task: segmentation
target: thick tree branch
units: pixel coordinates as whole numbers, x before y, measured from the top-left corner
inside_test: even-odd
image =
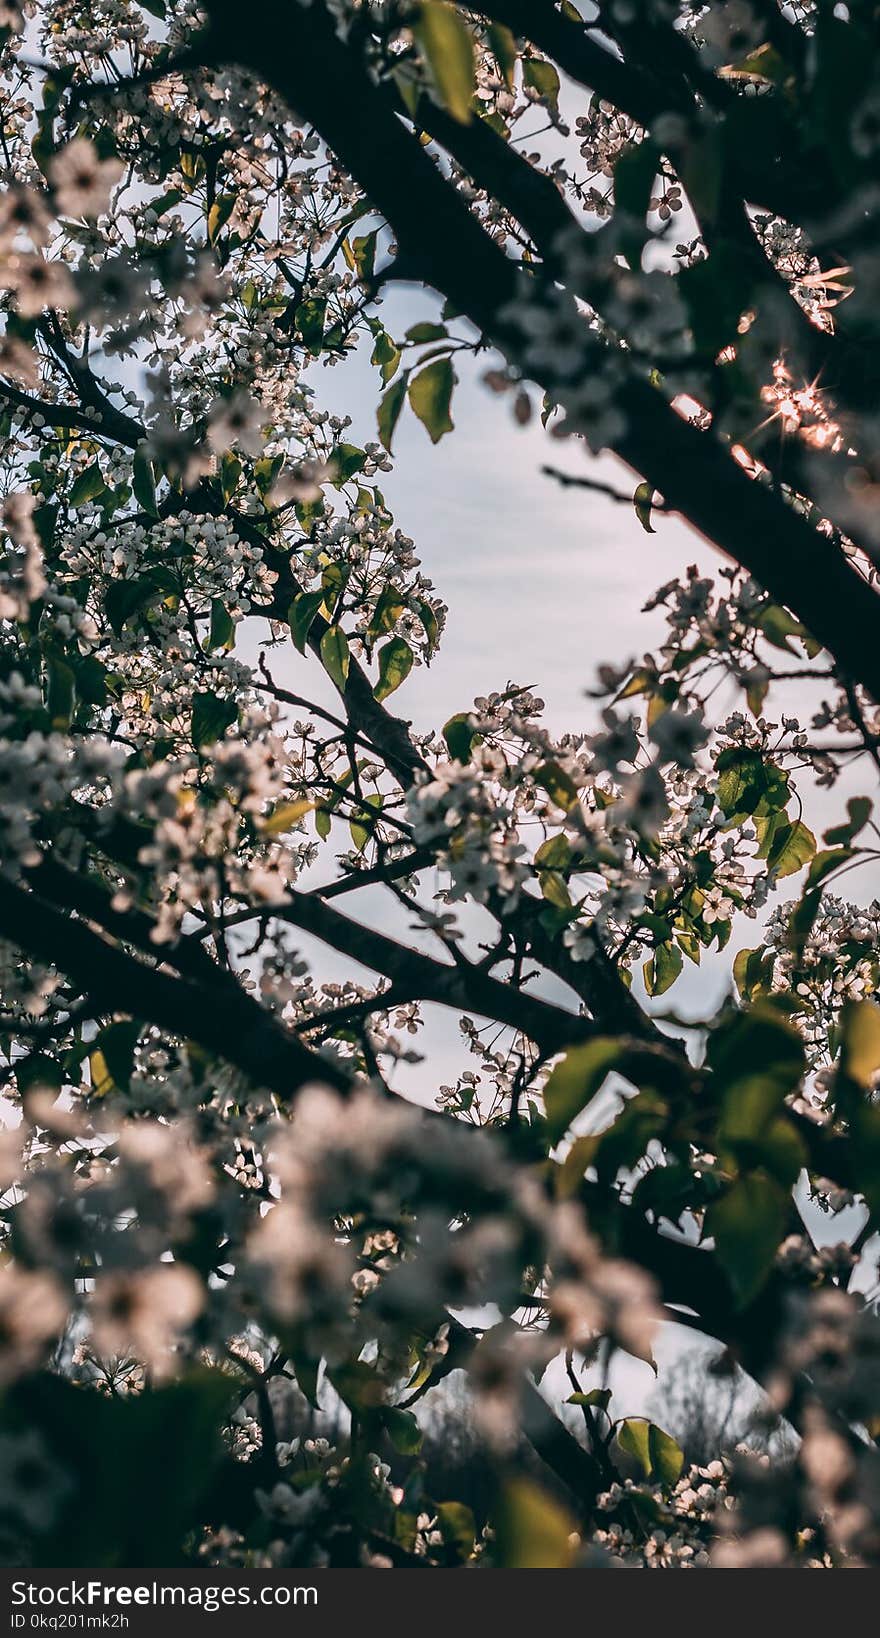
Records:
[[[65,973],[84,995],[91,997],[97,1011],[123,1012],[195,1041],[235,1066],[257,1086],[265,1086],[285,1099],[292,1098],[303,1083],[317,1079],[347,1092],[352,1078],[336,1064],[309,1050],[230,978],[223,993],[147,965],[79,921],[62,913],[37,895],[0,876],[0,933],[25,953]]]
[[[342,43],[322,7],[281,8],[276,0],[255,0],[255,27],[245,36],[235,29],[229,0],[210,0],[216,53],[250,64],[315,125],[393,227],[397,237],[400,262],[408,277],[433,285],[503,346],[513,344],[501,314],[518,290],[518,270],[489,238],[464,202],[385,103],[383,94],[371,83],[353,51]],[[880,599],[835,546],[778,498],[748,477],[717,438],[685,423],[649,383],[632,377],[620,391],[629,426],[614,450],[717,546],[745,567],[780,601],[790,607],[852,677],[880,699]]]

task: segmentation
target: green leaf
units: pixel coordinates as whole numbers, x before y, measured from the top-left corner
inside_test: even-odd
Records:
[[[409,401],[414,413],[426,428],[433,443],[437,443],[454,425],[450,413],[451,398],[456,378],[449,357],[436,359],[419,372],[411,381],[408,388]]]
[[[279,803],[266,818],[261,825],[262,835],[271,836],[287,833],[306,814],[314,809],[316,804],[312,798],[304,797],[288,802]]]
[[[710,1038],[707,1058],[720,1099],[720,1117],[717,1145],[727,1162],[746,1172],[761,1167],[790,1187],[796,1179],[806,1158],[799,1136],[784,1114],[786,1097],[798,1087],[805,1071],[805,1053],[800,1035],[773,1006],[760,1003],[747,1012],[739,1014]]]
[[[296,310],[295,323],[305,345],[312,356],[317,357],[322,349],[327,306],[326,298],[310,298],[302,303]]]
[[[734,958],[733,977],[740,995],[746,1000],[754,1000],[763,993],[769,993],[775,961],[774,953],[763,946],[752,949],[745,948],[739,951]]]
[[[350,566],[338,561],[330,561],[324,568],[322,574],[322,585],[325,605],[331,613],[331,623],[335,616],[341,599],[345,591],[350,575]]]
[[[161,596],[161,590],[154,581],[140,577],[132,579],[112,581],[105,592],[104,599],[105,610],[113,632],[119,636],[128,620],[148,604]]]
[[[832,872],[852,858],[854,850],[847,846],[836,848],[823,849],[816,853],[811,863],[805,882],[804,892],[808,893],[817,888]]]
[[[646,1087],[635,1096],[625,1100],[612,1124],[594,1136],[596,1147],[592,1163],[596,1168],[599,1181],[613,1182],[621,1168],[629,1171],[642,1159],[652,1141],[663,1139],[669,1125],[669,1107],[652,1088]]]
[[[325,668],[340,692],[344,692],[349,670],[350,658],[347,638],[343,630],[337,625],[330,625],[323,634],[320,644],[320,656]]]
[[[712,255],[683,270],[678,287],[687,305],[697,351],[704,356],[711,356],[728,343],[735,340],[748,286],[743,275],[741,250],[722,239],[718,245],[713,245]],[[716,208],[721,174],[719,159],[712,141],[702,140],[689,146],[695,152],[694,163],[686,164],[682,179],[691,200],[697,192],[705,202],[706,215],[712,216]]]
[[[544,1100],[549,1138],[552,1145],[562,1137],[575,1118],[587,1105],[601,1088],[608,1074],[621,1057],[621,1043],[614,1037],[598,1037],[591,1041],[570,1049],[564,1059],[551,1072],[544,1089]]]
[[[396,1407],[385,1407],[381,1413],[381,1420],[395,1450],[404,1455],[415,1455],[421,1447],[423,1436],[422,1431],[416,1418],[410,1411]]]
[[[106,484],[97,461],[93,461],[76,479],[71,487],[69,499],[71,505],[77,507],[95,499],[106,492]]]
[[[406,333],[406,340],[413,344],[425,344],[448,339],[448,330],[444,324],[430,321],[421,321],[408,329]]]
[[[791,912],[788,928],[788,942],[797,959],[801,959],[809,936],[817,917],[821,903],[821,893],[817,890],[805,891]],[[771,975],[773,964],[771,960],[770,967]]]
[[[211,205],[207,217],[207,228],[209,243],[214,244],[219,234],[232,216],[238,197],[233,193],[220,195]]]
[[[58,505],[54,503],[46,503],[35,508],[32,519],[42,546],[45,552],[51,552],[54,547],[58,513]]]
[[[475,87],[475,62],[474,43],[470,31],[456,7],[443,0],[423,0],[414,32],[428,63],[443,104],[454,118],[465,124],[471,119],[471,105]]]
[[[633,221],[639,229],[636,241],[640,245],[647,231],[646,220],[654,182],[660,166],[660,152],[650,139],[639,142],[630,142],[622,150],[614,166],[614,183],[615,203],[618,209]]]
[[[530,1480],[522,1478],[508,1480],[503,1487],[494,1518],[499,1567],[519,1569],[558,1569],[568,1567],[574,1555],[575,1547],[571,1538],[576,1535],[576,1521],[569,1511]]]
[[[220,478],[221,490],[224,501],[228,503],[236,493],[243,471],[243,466],[241,461],[232,450],[227,450],[222,456],[220,463]]]
[[[68,729],[74,711],[75,691],[75,674],[70,665],[56,654],[51,653],[46,656],[47,682],[46,705],[52,729]]]
[[[633,504],[639,521],[645,531],[650,534],[656,533],[651,523],[651,515],[654,492],[653,486],[646,482],[641,482],[636,488],[633,497]]]
[[[554,805],[566,812],[578,801],[577,789],[567,772],[556,761],[547,761],[535,770],[533,777],[536,784],[546,791]]]
[[[354,268],[359,278],[363,281],[368,281],[372,279],[374,271],[378,233],[378,229],[374,229],[368,233],[351,241],[351,249]]]
[[[766,697],[769,690],[769,674],[757,668],[752,672],[747,674],[742,678],[745,688],[747,704],[752,716],[756,719],[761,715]]]
[[[552,63],[536,58],[528,58],[523,61],[523,76],[524,84],[535,91],[548,105],[554,113],[558,112],[558,102],[560,90],[560,80],[558,72]]]
[[[729,1089],[754,1076],[770,1076],[780,1089],[780,1097],[794,1090],[802,1078],[805,1070],[805,1052],[801,1036],[774,1005],[765,1001],[737,1014],[711,1032],[707,1047],[707,1062],[720,1089]]]
[[[142,509],[154,517],[158,516],[155,479],[152,462],[141,447],[134,453],[132,473],[132,487],[135,498]]]
[[[518,54],[515,36],[506,26],[498,23],[490,23],[487,29],[487,36],[489,43],[508,88],[512,88],[514,75]]]
[[[789,639],[795,636],[803,638],[807,635],[806,629],[787,610],[776,604],[768,603],[760,612],[757,623],[764,636],[776,647],[786,652],[797,654],[799,652]]]
[[[356,818],[349,820],[349,830],[355,851],[359,853],[363,852],[370,838],[370,829]]]
[[[666,941],[656,947],[652,956],[644,965],[643,974],[648,995],[653,997],[662,995],[671,987],[682,971],[683,965],[682,952],[674,942]]]
[[[768,870],[780,879],[798,871],[813,858],[816,851],[815,836],[801,820],[781,824],[776,827],[772,842],[766,855]]]
[[[135,1050],[143,1027],[139,1022],[131,1020],[120,1020],[106,1026],[98,1032],[93,1044],[101,1053],[114,1086],[127,1091],[134,1066]]]
[[[401,356],[399,349],[385,329],[380,326],[374,333],[374,344],[371,355],[371,363],[379,368],[383,385],[387,385],[395,373]]]
[[[474,740],[476,736],[469,713],[459,713],[450,718],[443,727],[443,736],[450,754],[454,759],[464,764],[469,763]]]
[[[215,743],[222,738],[225,731],[237,718],[237,706],[234,699],[220,699],[215,693],[195,693],[193,701],[192,726],[191,730],[193,743],[198,748]]]
[[[848,800],[847,807],[849,818],[848,822],[832,828],[824,833],[824,840],[831,845],[849,845],[869,821],[873,810],[873,804],[870,798],[859,796]]]
[[[875,1074],[880,1067],[880,1006],[869,1000],[848,1002],[843,1011],[841,1026],[842,1047],[841,1052],[841,1064],[844,1072],[849,1078],[865,1088],[869,1087]]]
[[[406,371],[395,380],[385,393],[380,401],[377,412],[377,423],[380,441],[387,452],[391,453],[393,436],[405,401],[410,372]]]
[[[211,614],[208,644],[210,650],[223,649],[228,650],[233,647],[235,635],[235,624],[222,600],[218,598],[213,598],[211,606]]]
[[[411,670],[413,663],[413,654],[408,644],[402,638],[394,637],[379,651],[379,680],[373,690],[374,698],[380,701],[386,698],[402,684]]]
[[[642,694],[653,695],[657,682],[657,674],[655,670],[647,667],[640,667],[635,670],[615,696],[615,702]]]
[[[802,1171],[809,1163],[809,1156],[806,1144],[801,1134],[788,1116],[780,1115],[767,1126],[752,1149],[756,1161],[784,1186],[789,1189],[796,1183]]]
[[[603,1389],[594,1389],[587,1392],[577,1392],[572,1394],[567,1398],[566,1403],[582,1407],[597,1407],[606,1411],[612,1395],[612,1389],[605,1388]]]
[[[439,625],[436,613],[430,603],[424,600],[419,600],[417,604],[417,612],[422,623],[426,638],[431,650],[435,650],[439,640]]]
[[[714,1240],[719,1260],[729,1276],[739,1307],[746,1307],[762,1288],[772,1267],[779,1245],[786,1231],[792,1206],[790,1192],[763,1171],[757,1171],[736,1181],[725,1194],[708,1208],[706,1215],[706,1231]]]
[[[765,763],[759,752],[745,747],[731,747],[722,751],[715,764],[718,775],[717,800],[728,820],[749,816],[757,812],[768,814],[781,811],[786,806],[790,793],[787,775],[773,763]]]
[[[639,1417],[622,1421],[617,1431],[617,1441],[621,1449],[635,1458],[641,1466],[645,1477],[653,1477],[668,1488],[675,1484],[681,1473],[684,1462],[683,1452],[674,1439],[655,1424]]]
[[[392,583],[388,583],[382,590],[377,600],[368,628],[368,637],[373,640],[380,635],[391,631],[405,608],[405,604],[400,590]]]
[[[341,443],[332,451],[331,460],[334,470],[334,484],[339,487],[346,482],[363,468],[366,460],[366,455],[364,450],[349,443]]]
[[[559,831],[539,846],[534,855],[535,863],[545,870],[565,871],[571,863],[573,855],[571,846],[563,833]]]
[[[159,218],[180,203],[185,197],[185,193],[179,189],[169,189],[165,193],[150,200],[150,207]]]
[[[573,907],[571,897],[563,877],[557,870],[545,870],[538,873],[538,884],[544,899],[561,911],[570,911]]]
[[[318,1395],[320,1372],[320,1359],[306,1354],[294,1347],[290,1352],[297,1385],[313,1409],[321,1409]]]
[[[294,599],[288,612],[288,618],[291,630],[292,639],[299,652],[305,653],[308,635],[314,619],[324,600],[324,592],[322,588],[315,591],[299,593]]]
[[[311,538],[315,522],[325,515],[325,503],[322,495],[312,500],[295,501],[294,506],[295,515],[306,536]]]
[[[369,1414],[380,1413],[386,1409],[384,1405],[385,1386],[379,1372],[372,1364],[361,1360],[348,1360],[328,1371],[329,1380],[349,1409]]]
[[[594,1163],[602,1141],[603,1133],[593,1133],[575,1139],[569,1146],[564,1159],[557,1167],[554,1176],[554,1189],[556,1197],[561,1200],[569,1199],[578,1193],[586,1172]]]

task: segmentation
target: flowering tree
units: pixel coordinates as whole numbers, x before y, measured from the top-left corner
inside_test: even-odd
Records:
[[[494,0],[473,8],[437,1],[251,0],[246,31],[231,0],[3,0],[0,405],[6,560],[0,581],[0,1042],[8,1116],[0,1144],[3,1553],[10,1564],[488,1565],[875,1565],[880,1561],[878,1327],[870,1300],[880,1182],[878,908],[839,897],[840,878],[878,855],[870,794],[880,762],[877,245],[880,96],[872,5]],[[523,424],[538,412],[570,463],[549,480],[596,488],[583,452],[613,451],[637,474],[631,529],[674,510],[725,554],[714,580],[691,573],[657,592],[669,630],[659,651],[599,672],[599,722],[554,739],[530,690],[510,684],[420,736],[388,701],[439,650],[446,611],[381,493],[399,417],[414,413],[435,442],[452,430],[456,365],[492,350],[485,378]],[[712,1341],[714,1371],[755,1385],[763,1434],[784,1461],[720,1449],[708,1467],[688,1470],[670,1432],[617,1411],[609,1372],[619,1353],[651,1361],[658,1324],[672,1320]],[[487,1504],[435,1487],[422,1440],[435,1384],[461,1370],[490,1476]],[[737,915],[757,923],[733,964],[736,992],[688,1051],[675,1017],[646,1004],[729,939]],[[423,1004],[458,1014],[468,1063],[428,1110],[404,1096]],[[320,375],[363,345],[377,373],[375,437],[320,409]],[[435,319],[393,334],[381,298],[400,279],[438,291]],[[347,906],[368,885],[421,931],[417,950]],[[375,978],[324,984],[301,957],[304,934]],[[839,821],[817,841],[798,791],[840,788]],[[333,711],[311,700],[319,671],[336,687]],[[802,724],[785,703],[792,685],[813,701]],[[291,1438],[290,1404],[314,1407]],[[332,1406],[335,1442],[314,1436]]]

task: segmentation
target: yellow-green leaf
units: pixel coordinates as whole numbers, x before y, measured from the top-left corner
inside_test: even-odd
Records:
[[[797,820],[792,823],[783,822],[775,832],[772,843],[766,856],[768,868],[778,879],[797,872],[812,859],[816,851],[815,836],[802,821]]]
[[[571,1049],[563,1060],[553,1069],[544,1089],[544,1101],[550,1140],[554,1142],[561,1138],[573,1120],[586,1106],[602,1086],[610,1070],[619,1059],[621,1050],[619,1041],[613,1037],[598,1037],[591,1041]]]
[[[475,58],[473,37],[457,8],[443,0],[424,0],[415,29],[416,37],[429,64],[434,81],[443,103],[452,117],[466,124],[471,118],[471,105],[475,87]]]
[[[95,461],[77,476],[73,484],[70,493],[70,505],[79,506],[102,495],[106,489],[106,484],[97,461]]]
[[[450,359],[446,357],[436,359],[419,372],[410,382],[408,390],[409,401],[414,413],[426,428],[433,443],[437,443],[445,434],[453,429],[450,407],[455,377]]]
[[[311,798],[301,798],[290,802],[278,804],[264,821],[262,827],[263,834],[270,836],[282,834],[290,829],[307,813],[313,810],[317,804]]]
[[[320,648],[321,660],[331,678],[341,692],[344,691],[348,675],[350,660],[347,637],[342,629],[337,625],[328,626],[321,639]]]
[[[390,453],[395,429],[405,400],[409,376],[409,372],[405,372],[396,379],[385,393],[380,401],[377,412],[377,423],[380,441],[384,449]]]
[[[212,601],[208,645],[210,650],[223,649],[230,650],[234,643],[235,625],[222,599],[215,597]]]
[[[569,1566],[577,1549],[576,1521],[566,1508],[531,1481],[523,1478],[510,1479],[503,1488],[494,1519],[499,1562],[502,1567],[518,1569],[559,1569]]]
[[[631,1418],[622,1422],[616,1435],[619,1448],[634,1457],[640,1464],[646,1477],[652,1476],[668,1487],[674,1484],[680,1476],[684,1460],[683,1452],[672,1437],[659,1427],[643,1418]]]
[[[158,510],[153,465],[142,444],[136,451],[133,458],[132,479],[132,487],[134,495],[140,506],[152,516],[158,516]]]
[[[824,839],[828,844],[850,844],[867,823],[871,816],[873,805],[871,799],[863,796],[858,796],[847,801],[848,822],[832,828],[825,832]]]
[[[498,23],[489,23],[487,30],[488,41],[507,85],[512,88],[518,53],[515,35],[505,26]]]
[[[541,97],[555,113],[558,108],[558,101],[560,90],[560,77],[553,64],[542,59],[531,58],[525,61],[523,67],[524,84],[535,91]]]
[[[652,997],[660,996],[669,989],[681,973],[683,965],[683,956],[678,946],[670,941],[665,941],[657,946],[652,956],[644,965],[643,974],[647,992]]]
[[[324,592],[322,588],[316,591],[299,593],[291,603],[288,615],[293,642],[300,652],[304,654],[309,631],[316,615],[324,599]]]
[[[402,684],[413,666],[413,654],[407,643],[401,638],[395,637],[383,646],[379,653],[379,679],[373,691],[375,698],[380,701],[388,696]]]
[[[865,1087],[869,1086],[874,1075],[880,1067],[880,1006],[868,999],[849,1003],[844,1010],[841,1024],[843,1045],[842,1050],[842,1065],[846,1076]]]
[[[636,514],[643,528],[647,533],[652,534],[656,532],[651,523],[651,515],[654,491],[652,485],[646,482],[641,482],[636,488],[633,497],[633,503]]]

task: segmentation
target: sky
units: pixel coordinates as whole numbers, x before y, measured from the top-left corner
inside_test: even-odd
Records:
[[[611,455],[596,460],[574,442],[553,440],[536,419],[526,429],[515,425],[507,398],[492,393],[481,380],[492,359],[458,356],[460,379],[453,400],[454,431],[435,446],[407,406],[394,439],[394,470],[380,478],[383,493],[450,613],[438,654],[430,668],[415,668],[389,707],[423,730],[440,727],[453,713],[469,709],[475,697],[515,683],[532,686],[546,702],[545,722],[554,733],[593,726],[599,707],[587,694],[601,662],[621,663],[658,644],[666,630],[662,609],[646,615],[641,608],[655,589],[696,562],[701,573],[714,574],[723,560],[718,553],[676,516],[654,514],[655,534],[645,533],[631,508],[588,490],[564,487],[541,472],[545,463],[610,484],[630,494],[638,479]],[[695,1021],[710,1015],[730,991],[733,952],[760,942],[760,925],[740,915],[725,953],[705,952],[699,970],[687,962],[681,979],[653,1008]],[[376,438],[375,411],[382,387],[364,348],[340,365],[312,371],[318,405],[353,418],[348,435],[354,443]],[[427,1055],[422,1067],[404,1070],[407,1091],[427,1101],[465,1065],[454,1015],[426,1007],[426,1031],[416,1044]],[[377,888],[347,897],[345,910],[437,955],[438,951]],[[333,685],[289,646],[271,656],[275,679],[333,709]],[[829,792],[806,788],[804,816],[817,833],[845,815],[845,797],[866,788],[864,767]],[[437,317],[438,301],[431,293],[395,287],[382,308],[385,326],[398,337],[417,319]],[[305,939],[302,944],[322,977],[366,976]],[[783,706],[807,720],[815,695],[789,684]],[[867,899],[880,887],[875,870],[848,878],[847,893]],[[550,978],[542,992],[571,1005],[571,995]],[[799,876],[783,884],[785,897],[798,895]],[[479,916],[470,919],[458,906],[461,924],[479,927]],[[742,700],[730,691],[725,709],[741,708]]]
[[[561,486],[540,471],[546,463],[631,491],[638,479],[613,457],[593,458],[572,443],[558,443],[535,422],[523,430],[514,423],[508,400],[492,393],[480,380],[489,362],[463,362],[453,404],[455,430],[434,447],[420,423],[405,409],[394,440],[394,470],[380,484],[399,525],[413,539],[424,569],[449,607],[447,627],[431,670],[414,670],[390,707],[422,729],[439,726],[454,712],[468,709],[474,697],[513,682],[532,685],[546,703],[545,722],[556,733],[590,726],[599,707],[585,695],[601,662],[619,663],[656,645],[666,631],[662,611],[644,614],[641,607],[656,588],[694,564],[710,575],[722,564],[721,555],[677,517],[654,514],[655,534],[644,533],[632,509],[595,493]],[[727,951],[704,954],[699,970],[688,963],[672,991],[648,1009],[695,1021],[709,1016],[732,990],[731,964],[736,948],[760,943],[760,924],[739,915]],[[425,1055],[421,1066],[396,1073],[395,1082],[426,1103],[467,1064],[453,1013],[426,1006],[425,1028],[413,1044]],[[321,406],[352,416],[351,440],[375,438],[375,408],[381,388],[363,353],[313,378]],[[436,955],[438,951],[396,906],[390,912],[380,889],[348,896],[344,910]],[[862,764],[830,792],[804,786],[804,817],[817,833],[844,817],[846,797],[872,786]],[[620,1357],[612,1374],[624,1411],[643,1411],[656,1379],[648,1366]],[[419,318],[436,316],[437,303],[429,294],[397,291],[383,311],[385,326],[396,336]],[[827,1219],[804,1199],[801,1204],[816,1242],[837,1241],[859,1230],[863,1207]],[[669,1363],[694,1344],[693,1333],[665,1325],[656,1350],[658,1364]],[[807,723],[817,692],[792,684],[785,691],[784,708]],[[328,977],[352,976],[352,965],[311,944],[306,952]],[[875,868],[848,877],[846,892],[855,899],[870,899],[880,886]],[[315,696],[314,665],[292,654],[290,664],[306,692]],[[571,994],[550,977],[542,992],[570,1006]],[[799,895],[802,877],[782,883],[785,898]],[[866,1267],[858,1283],[872,1284],[873,1269]]]
[[[490,392],[481,379],[490,362],[485,354],[476,364],[464,356],[453,403],[455,430],[436,445],[406,407],[394,438],[394,470],[381,476],[381,488],[400,528],[412,538],[424,570],[449,608],[447,627],[432,667],[415,669],[388,706],[423,730],[440,727],[454,713],[471,708],[474,698],[513,683],[532,686],[546,703],[545,722],[556,733],[595,725],[599,706],[586,696],[600,663],[640,655],[664,634],[663,612],[640,613],[647,596],[694,561],[710,572],[713,553],[675,517],[656,518],[656,534],[645,533],[631,508],[597,494],[563,486],[541,473],[546,463],[633,491],[637,480],[614,458],[591,459],[581,447],[551,439],[536,420],[526,429],[514,424],[508,399]],[[344,364],[312,373],[318,405],[353,419],[348,435],[355,443],[376,438],[375,409],[382,387],[363,350]],[[270,658],[275,679],[331,708],[334,696],[329,680],[315,676],[315,665],[289,649]],[[430,1058],[423,1091],[462,1065],[457,1031],[448,1014],[432,1020]],[[345,909],[417,944],[423,941],[378,891],[349,896]],[[417,319],[437,315],[436,298],[408,289],[385,302],[382,318],[392,334],[399,335]],[[714,1004],[729,985],[729,961],[711,983]],[[324,954],[317,959],[328,976],[340,977],[343,967]],[[698,1011],[705,1007],[704,984],[696,1001]]]

